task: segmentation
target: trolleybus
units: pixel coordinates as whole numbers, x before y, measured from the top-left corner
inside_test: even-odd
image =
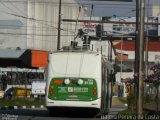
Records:
[[[46,106],[49,111],[50,115],[55,114],[53,113],[59,109],[63,110],[68,109],[81,110],[90,112],[93,114],[102,114],[108,111],[110,107],[111,101],[111,82],[113,70],[113,66],[111,62],[110,62],[101,54],[97,52],[77,52],[69,51],[71,52],[66,52],[62,51],[64,52],[58,52],[50,53],[49,56],[49,60],[47,74],[46,96]]]

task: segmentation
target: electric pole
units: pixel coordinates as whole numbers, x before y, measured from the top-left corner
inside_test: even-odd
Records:
[[[139,74],[139,26],[140,24],[139,25],[140,21],[139,17],[140,19],[139,13],[140,7],[139,9],[140,5],[140,0],[136,0],[136,30],[135,34],[136,32],[135,47],[135,66],[134,73],[135,87],[135,92],[136,96],[135,94],[136,100],[136,110],[138,115],[138,100],[137,102],[138,98],[138,80],[139,76],[138,78]]]
[[[59,0],[59,11],[58,16],[59,14],[58,21],[58,31],[57,44],[57,50],[60,50],[60,43],[61,29],[61,0]]]
[[[144,57],[144,18],[145,6],[145,2],[144,0],[140,0],[140,24],[139,35],[140,33],[139,39],[140,37],[139,42],[139,79],[138,84],[139,82],[138,87],[138,107],[137,105],[138,109],[137,108],[138,112],[137,110],[138,114],[139,115],[143,115],[143,93],[144,87],[143,83],[144,79],[143,81],[144,77],[143,69]]]
[[[97,23],[106,23],[119,24],[136,24],[136,22],[128,21],[113,21],[107,20],[109,21],[99,20],[82,20],[68,19],[62,19],[63,22],[81,22],[85,23],[83,22]],[[144,22],[145,25],[160,25],[160,22]],[[141,0],[139,0],[139,1],[140,1]]]

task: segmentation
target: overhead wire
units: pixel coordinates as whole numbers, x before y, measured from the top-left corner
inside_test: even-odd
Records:
[[[84,58],[84,54],[85,53],[81,52],[80,64],[79,69],[79,77],[81,77],[81,73],[83,65]],[[93,3],[91,6],[91,12],[89,20],[91,21],[93,13],[94,7]],[[87,40],[86,44],[88,44],[88,37],[85,39]],[[88,28],[88,32],[89,32],[89,26]],[[90,23],[89,22],[89,24],[90,24]],[[87,34],[88,34],[89,33],[87,33]]]
[[[19,9],[16,5],[13,4],[13,1],[8,0],[9,3],[19,12],[23,14],[27,14],[25,13],[23,13],[23,11]]]
[[[126,2],[128,3],[124,2],[118,2],[104,1],[89,1],[83,0],[85,1],[79,1],[74,3],[72,2],[63,2],[62,5],[64,4],[65,5],[72,5],[76,6],[78,4],[84,5],[88,5],[89,6],[93,4],[96,5],[110,5],[108,6],[113,5],[118,5],[118,6],[122,5],[123,6],[125,4],[130,4],[128,5],[132,6],[130,5],[135,6],[135,2]],[[45,4],[43,3],[48,4],[52,4],[50,5],[58,4],[58,2],[52,1],[49,2],[45,1],[44,2],[40,1],[37,0],[37,1],[30,0],[30,3],[41,3]],[[19,3],[26,4],[28,0],[19,1],[17,0],[13,0],[12,3],[15,2],[15,3]],[[6,3],[9,1],[4,0],[0,0],[5,3],[6,1]],[[154,1],[156,2],[157,3],[160,3],[157,1],[157,2],[156,1],[156,0],[151,0]],[[152,6],[152,4],[149,4],[149,6]]]
[[[34,30],[35,28],[37,32],[37,28],[41,28],[42,31],[45,31],[46,28],[52,29],[55,28],[53,29],[58,29],[58,28],[47,24],[49,21],[40,20],[34,19],[36,18],[31,18],[21,15],[17,14],[17,12],[15,13],[4,12],[7,14],[18,17],[25,19],[34,20],[35,21],[42,22],[44,23],[42,25],[44,25],[44,24],[45,22],[46,24],[45,25],[48,25],[47,28],[46,26],[44,30],[43,27],[44,26],[40,27],[38,27],[32,26],[34,27],[31,26]],[[33,32],[32,34],[24,33],[18,33],[6,32],[8,33],[4,32],[0,32],[1,35],[11,35],[15,36],[20,35],[32,35],[34,38],[34,40],[38,40],[34,37],[38,36],[42,36],[42,38],[45,36],[56,36],[58,35],[51,34],[47,34],[41,33],[43,34],[38,34]],[[61,30],[69,32],[74,33],[73,30],[71,31],[68,29],[65,30],[63,27]],[[30,30],[28,28],[29,26],[24,26],[27,28],[22,30]],[[64,36],[75,36],[73,35],[61,35]],[[54,23],[52,21],[49,23]],[[7,9],[9,8],[5,6]],[[9,9],[10,11],[13,9]],[[28,36],[27,39],[29,38]],[[47,41],[49,40],[44,40]],[[66,23],[65,25],[67,25]],[[38,31],[40,31],[39,29]],[[40,41],[39,39],[38,41]]]
[[[7,13],[6,11],[6,13],[17,17],[21,17],[22,18],[31,20],[39,22],[51,23],[51,21],[40,20],[34,19],[36,18],[31,18],[24,16],[13,13]],[[15,11],[10,8],[3,3],[4,2],[8,2],[6,1],[1,1],[1,5],[2,4],[8,9],[11,11],[14,11],[15,13]],[[44,24],[48,26],[47,29],[49,27],[50,29],[50,27],[55,29],[59,29],[58,28],[47,24]],[[67,25],[69,23],[62,23]],[[9,4],[10,3],[12,2],[8,0]],[[60,29],[64,31],[66,31],[64,29]],[[66,4],[71,4],[69,3],[63,3]],[[37,2],[35,3],[39,3],[41,2]],[[41,3],[45,3],[47,2],[43,2]],[[68,30],[69,29],[66,30],[67,32]],[[51,2],[54,3],[56,2]],[[14,2],[16,2],[15,0]],[[71,22],[70,24],[72,24]],[[37,26],[36,28],[38,28]],[[71,32],[70,30],[69,32]],[[18,2],[18,1],[17,0],[17,2]],[[74,3],[73,2],[73,4],[74,4]],[[93,4],[92,3],[92,5],[93,5]],[[99,5],[99,4],[98,3],[98,5]],[[104,4],[103,3],[103,5],[104,5]],[[16,12],[16,13],[17,13],[18,12]],[[27,25],[27,27],[28,27],[28,26]],[[34,26],[34,28],[35,28],[35,27]],[[43,30],[42,29],[42,31],[43,31]],[[73,31],[72,32],[73,34]]]
[[[11,15],[25,19],[34,20],[35,21],[42,22],[46,22],[48,21],[38,20],[34,18],[31,18],[20,15],[19,15],[12,13],[4,12],[6,13],[10,15]],[[46,28],[50,27],[49,28],[59,29],[58,28],[51,25],[46,24],[44,24],[49,26],[47,27]],[[71,32],[73,33],[73,31],[68,31],[68,29],[64,30],[66,29],[61,28],[61,30]],[[34,27],[33,26],[33,28],[34,28]]]
[[[47,27],[51,27],[57,29],[59,28],[55,27],[52,25],[46,24],[49,23],[48,21],[40,20],[33,18],[27,17],[22,15],[18,15],[17,12],[16,12],[10,8],[1,1],[0,2],[0,3],[6,7],[8,9],[13,12],[15,13],[4,12],[6,13],[17,17],[19,17],[25,19],[33,20],[38,22],[45,22],[45,25],[49,26]],[[63,29],[60,30],[71,32],[73,33],[73,32],[68,30],[67,28],[67,30]],[[42,24],[44,23],[40,23]],[[50,21],[50,23],[51,23],[51,22]]]
[[[78,2],[78,4],[83,5],[89,6],[93,4],[96,6],[99,5],[108,5],[108,6],[112,5],[123,6],[122,8],[123,8],[125,4],[129,4],[129,6],[135,6],[135,2],[131,2],[127,3],[123,2],[123,3],[118,2],[110,3],[109,1],[101,2],[96,2],[96,3],[92,1],[89,2],[91,3]],[[44,1],[46,2],[36,1],[32,1],[29,3],[39,3],[53,5],[57,6],[58,2],[53,2],[55,1],[50,2]],[[76,3],[70,2],[71,3],[67,2],[63,2],[62,5],[62,6],[65,5],[75,5],[73,6],[74,8],[77,4],[77,1]],[[13,2],[18,3],[22,3],[26,4],[27,2],[27,0],[25,1],[12,1],[13,4]],[[7,2],[9,1],[0,0],[5,3],[6,2]],[[151,3],[149,6],[151,6],[152,7]]]
[[[57,34],[42,34],[44,35],[40,34],[35,34],[25,33],[27,34],[21,33],[12,33],[6,32],[8,33],[2,32],[0,32],[0,34],[4,34],[9,35],[7,34],[14,35],[30,35],[43,36],[57,36]],[[61,35],[64,36],[75,36],[73,35]]]
[[[12,12],[16,13],[18,12],[16,12],[5,4],[6,3],[2,3],[4,2],[0,0],[1,5],[5,7]]]

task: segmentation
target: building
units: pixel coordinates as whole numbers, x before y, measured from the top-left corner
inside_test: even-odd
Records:
[[[60,0],[20,0],[16,1],[12,0],[14,1],[4,1],[0,2],[1,7],[0,8],[0,16],[1,14],[0,23],[0,49],[14,49],[18,48],[23,49],[31,49],[38,50],[53,51],[57,49],[57,39],[58,23],[59,1]],[[64,19],[82,19],[84,15],[84,9],[79,4],[74,1],[76,0],[68,0],[66,1],[62,1],[61,9],[62,7],[61,18]],[[61,22],[61,46],[70,44],[70,41],[73,40],[77,32],[80,25],[75,23],[73,23]]]
[[[116,72],[117,70],[116,79],[116,83],[119,85],[123,85],[123,80],[130,78],[133,79],[134,77],[134,71],[135,53],[135,41],[131,40],[132,41],[124,40],[125,41],[117,40],[119,41],[115,41],[114,46],[116,50],[117,54],[116,59],[117,59],[117,63]],[[147,57],[148,57],[147,63],[145,59],[145,65],[144,69],[145,75],[147,74],[151,74],[150,67],[156,63],[156,62],[160,61],[159,57],[160,55],[160,42],[158,41],[149,41],[148,44],[148,53]],[[144,58],[146,58],[145,54],[144,52]],[[125,93],[124,96],[126,95]]]
[[[7,74],[11,72],[17,75],[15,82],[19,81],[23,82],[22,78],[23,79],[27,79],[26,77],[29,72],[34,71],[37,73],[39,72],[37,71],[42,69],[44,75],[44,70],[48,64],[48,52],[57,50],[57,41],[58,29],[59,7],[59,0],[17,0],[7,1],[5,0],[0,2],[0,60],[0,74],[3,74],[4,77],[0,76],[0,83],[3,78],[6,78],[2,81],[6,82],[8,79]],[[75,0],[68,0],[66,1],[62,1],[61,10],[61,15],[60,13],[62,19],[82,19],[84,15],[84,8],[78,4]],[[67,45],[70,45],[70,41],[72,41],[76,35],[79,28],[82,24],[61,22],[60,48]],[[23,75],[23,77],[20,73],[27,73]],[[13,82],[10,83],[13,85]],[[31,82],[28,83],[31,84]],[[22,83],[17,83],[20,84]],[[7,85],[2,85],[5,86]]]
[[[33,18],[36,20],[31,19],[27,19],[27,24],[28,28],[27,35],[27,48],[32,49],[45,50],[49,51],[53,51],[57,49],[57,40],[58,28],[59,0],[34,0],[29,0],[28,3],[28,18]],[[82,19],[84,16],[84,8],[75,2],[75,0],[65,0],[67,1],[62,1],[62,4],[61,9],[62,7],[61,14],[61,18],[64,19]],[[70,41],[74,40],[75,35],[76,36],[78,29],[81,25],[79,22],[76,26],[76,23],[68,22],[61,22],[61,29],[60,44],[62,49],[62,46],[70,45]],[[29,29],[30,27],[31,26],[35,29]]]
[[[48,52],[49,51],[53,51],[57,50],[57,40],[58,30],[59,4],[59,0],[17,0],[19,1],[14,0],[12,1],[4,1],[0,2],[1,7],[0,8],[0,15],[2,16],[0,19],[0,49],[2,50],[0,53],[1,59],[1,63],[6,63],[5,64],[1,64],[1,66],[6,66],[10,63],[16,64],[16,65],[14,66],[18,66],[29,67],[25,65],[24,64],[24,60],[20,59],[23,58],[21,57],[26,58],[32,61],[33,54],[34,50],[37,51],[44,51]],[[78,4],[75,0],[69,0],[65,1],[62,1],[61,10],[61,18],[64,19],[82,19],[84,15],[84,8]],[[80,24],[75,23],[63,22],[61,20],[61,27],[60,44],[60,48],[64,47],[62,46],[70,45],[70,41],[72,41],[76,35],[79,27],[82,25]],[[25,56],[28,51],[29,51],[29,55]],[[19,63],[23,65],[18,65],[16,63]],[[10,62],[6,62],[7,59]],[[25,63],[26,64],[31,64],[29,63]],[[7,58],[3,57],[7,56]],[[14,52],[15,54],[12,53]]]
[[[102,17],[103,22],[104,21],[108,21],[107,20],[118,22],[119,21],[124,22],[124,24],[120,24],[108,23],[103,23],[103,35],[105,36],[109,35],[116,36],[120,36],[124,37],[122,36],[134,37],[135,35],[136,28],[136,24],[125,24],[125,22],[136,22],[136,17],[120,17],[114,16],[110,18],[106,17]],[[158,25],[149,25],[145,26],[145,34],[148,36],[158,36],[158,29],[159,31]],[[145,22],[153,22],[157,23],[158,21],[158,17],[146,17],[145,20]]]

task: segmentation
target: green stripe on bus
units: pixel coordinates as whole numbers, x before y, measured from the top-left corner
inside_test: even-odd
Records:
[[[64,82],[65,78],[64,78],[58,77],[60,78],[53,78],[50,83],[49,88],[48,98],[54,100],[72,101],[91,101],[96,100],[98,95],[97,92],[97,84],[95,79],[91,78],[68,78],[68,79],[70,82],[70,84],[64,84]],[[77,83],[78,79],[80,79],[84,82],[83,83],[82,85],[78,85]]]

